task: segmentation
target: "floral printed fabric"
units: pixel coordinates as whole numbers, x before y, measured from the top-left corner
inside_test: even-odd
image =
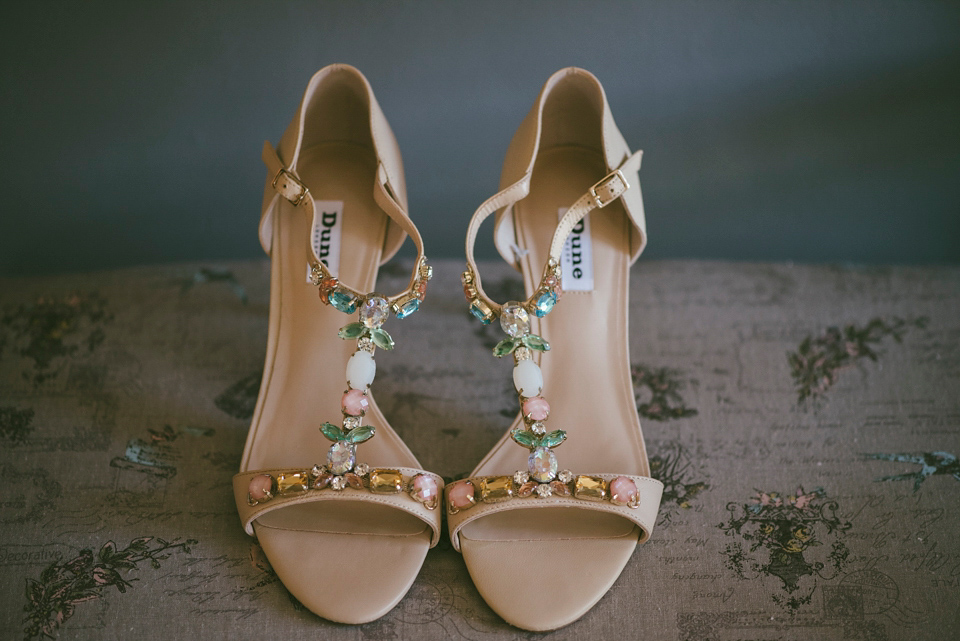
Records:
[[[941,639],[958,637],[960,486],[960,268],[848,268],[640,260],[631,278],[630,373],[653,475],[666,484],[654,537],[636,551],[611,593],[579,621],[550,635],[551,640],[605,638],[615,620],[617,637],[651,640],[754,639]],[[523,636],[494,616],[473,588],[461,558],[444,541],[430,556],[408,596],[379,622],[353,628],[322,621],[291,600],[256,542],[242,532],[230,494],[261,378],[267,326],[269,265],[258,261],[174,266],[31,279],[0,279],[0,566],[0,627],[8,638],[43,639],[273,638],[514,640]],[[377,402],[424,466],[451,478],[468,472],[507,428],[516,410],[516,395],[489,351],[500,338],[469,321],[458,282],[459,262],[434,261],[436,276],[420,313],[396,331],[397,350],[379,364]],[[501,300],[522,297],[522,283],[504,264],[482,265]],[[387,292],[403,288],[410,265],[387,266],[378,285]],[[348,585],[362,599],[363,585]]]

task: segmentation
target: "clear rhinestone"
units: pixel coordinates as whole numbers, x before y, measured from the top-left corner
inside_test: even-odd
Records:
[[[525,360],[530,360],[532,356],[531,350],[527,347],[523,345],[516,347],[513,353],[514,357],[515,363]]]
[[[569,470],[564,469],[558,475],[558,480],[565,484],[571,482],[574,478],[573,473]]]
[[[360,464],[356,464],[353,471],[359,476],[365,476],[369,471],[369,465],[362,463],[358,463]]]
[[[541,436],[546,433],[546,429],[545,424],[541,421],[537,421],[530,425],[531,430],[535,435]]]
[[[502,329],[510,336],[516,338],[529,333],[529,314],[519,302],[512,301],[503,305],[501,310],[500,321]]]
[[[351,470],[355,464],[356,450],[356,446],[345,441],[339,441],[332,445],[328,451],[327,458],[328,469],[334,474],[339,475],[345,473]]]
[[[375,349],[375,345],[370,337],[364,337],[359,339],[357,344],[358,350],[364,351],[372,354]]]
[[[342,476],[335,476],[330,482],[330,487],[335,490],[339,491],[344,489],[347,485],[346,479]]]
[[[343,418],[343,426],[344,430],[349,431],[356,428],[360,426],[361,422],[361,417],[357,416],[348,416]]]
[[[549,498],[552,494],[552,489],[549,484],[544,483],[537,486],[536,490],[538,497],[543,498]]]
[[[310,475],[314,477],[318,477],[325,472],[325,468],[317,464],[315,464],[310,471]]]
[[[519,486],[525,484],[529,479],[529,474],[523,470],[515,472],[513,477],[515,484]]]
[[[531,478],[540,483],[546,483],[554,479],[557,473],[557,469],[558,465],[556,456],[550,448],[543,447],[539,447],[530,452],[528,459],[528,470]]]
[[[389,309],[387,300],[381,296],[375,294],[367,297],[361,304],[359,313],[360,319],[366,327],[373,328],[379,327],[384,323],[388,316]]]

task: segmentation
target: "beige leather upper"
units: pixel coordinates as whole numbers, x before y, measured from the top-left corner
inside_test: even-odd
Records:
[[[313,196],[307,189],[297,205],[289,197],[299,195],[299,177],[297,169],[302,149],[311,142],[303,140],[308,118],[314,130],[324,125],[325,113],[311,111],[314,95],[326,89],[328,83],[354,83],[365,100],[363,107],[369,111],[369,132],[378,161],[376,179],[372,187],[375,201],[390,219],[382,253],[381,264],[387,262],[400,248],[408,235],[413,241],[417,250],[417,265],[424,252],[421,236],[409,217],[404,172],[399,146],[366,78],[353,66],[342,64],[334,64],[323,68],[312,77],[305,90],[296,114],[275,149],[269,142],[265,142],[261,156],[268,169],[262,205],[259,235],[261,244],[266,253],[271,254],[273,227],[272,218],[282,207],[304,207],[312,219],[314,212]],[[343,283],[354,290],[353,283]],[[293,178],[293,184],[284,178]],[[289,176],[282,175],[281,171],[287,172]]]

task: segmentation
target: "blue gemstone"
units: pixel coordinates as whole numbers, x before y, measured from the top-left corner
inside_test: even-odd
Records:
[[[329,301],[335,308],[344,313],[349,314],[353,314],[357,308],[357,302],[355,298],[349,294],[341,291],[336,291],[329,295]]]
[[[470,313],[479,320],[485,325],[490,324],[491,320],[485,316],[483,310],[479,308],[476,304],[470,306]]]
[[[557,302],[557,295],[552,291],[546,291],[537,298],[534,307],[534,314],[538,317],[544,317],[552,310]]]
[[[416,298],[412,298],[397,309],[396,316],[399,319],[403,319],[419,310],[420,301]]]

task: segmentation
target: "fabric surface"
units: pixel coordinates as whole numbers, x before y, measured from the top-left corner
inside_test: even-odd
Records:
[[[0,509],[0,628],[3,638],[124,639],[224,638],[425,639],[942,639],[960,636],[960,514],[960,268],[866,268],[641,260],[633,269],[631,288],[631,355],[636,394],[655,476],[667,485],[653,540],[639,548],[613,589],[581,621],[549,634],[528,634],[504,624],[481,600],[448,540],[432,551],[408,596],[382,620],[362,626],[331,625],[292,601],[255,542],[242,531],[230,491],[258,390],[266,340],[269,265],[265,261],[157,267],[59,277],[0,280],[0,465],[4,486]],[[385,414],[425,467],[451,479],[467,474],[501,435],[516,410],[509,365],[489,356],[500,332],[469,319],[459,285],[460,262],[439,260],[423,310],[389,326],[398,348],[379,357],[375,394]],[[520,297],[520,280],[502,263],[480,266],[496,300]],[[383,290],[401,289],[411,266],[401,261],[383,270]],[[529,608],[550,598],[550,589],[530,579]],[[364,599],[364,587],[348,575],[337,588]]]

